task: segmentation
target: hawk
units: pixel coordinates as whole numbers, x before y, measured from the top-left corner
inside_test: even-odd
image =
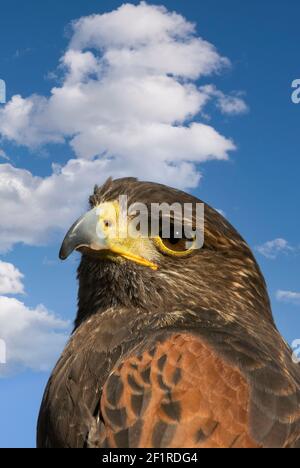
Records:
[[[292,361],[292,352],[276,328],[264,279],[249,247],[233,227],[216,211],[205,204],[204,246],[194,250],[184,233],[178,237],[171,228],[169,236],[162,235],[140,237],[111,235],[116,219],[111,215],[119,210],[119,195],[127,195],[129,203],[142,203],[147,206],[157,203],[197,204],[199,200],[191,195],[163,185],[126,178],[115,180],[110,179],[101,187],[96,187],[90,199],[91,210],[72,226],[63,243],[60,254],[64,260],[76,249],[83,255],[78,270],[79,289],[77,314],[73,333],[49,380],[40,410],[37,441],[38,448],[152,448],[300,448],[300,368]],[[170,225],[175,224],[170,213]]]

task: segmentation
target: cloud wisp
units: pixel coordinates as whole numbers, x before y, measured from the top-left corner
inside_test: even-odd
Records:
[[[296,305],[300,305],[300,292],[296,292],[283,290],[279,290],[276,294],[277,301],[289,303]]]
[[[293,252],[295,249],[290,245],[288,241],[282,238],[278,238],[273,240],[272,240],[265,243],[256,247],[255,250],[268,259],[274,260],[275,259],[281,254],[287,254]]]

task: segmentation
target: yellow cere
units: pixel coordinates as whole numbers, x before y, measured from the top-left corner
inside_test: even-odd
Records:
[[[143,266],[146,266],[154,270],[158,270],[158,265],[149,259],[144,257],[154,256],[148,247],[145,243],[150,239],[143,239],[140,237],[128,237],[128,221],[126,216],[122,216],[121,217],[119,203],[116,201],[102,203],[98,206],[97,211],[99,218],[98,225],[104,235],[105,235],[109,251],[126,259],[134,262]]]

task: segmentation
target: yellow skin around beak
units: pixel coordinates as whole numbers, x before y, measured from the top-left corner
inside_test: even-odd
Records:
[[[150,238],[146,238],[136,234],[134,236],[129,234],[129,223],[127,217],[120,210],[119,203],[115,201],[113,202],[106,202],[97,206],[82,217],[74,224],[67,234],[62,246],[60,253],[60,258],[65,259],[75,250],[82,250],[89,254],[97,253],[103,256],[109,257],[122,258],[152,269],[157,271],[158,265],[153,261],[158,258],[158,254],[153,243]]]

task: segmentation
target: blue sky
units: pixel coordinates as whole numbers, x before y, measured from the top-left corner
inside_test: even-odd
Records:
[[[220,111],[217,93],[211,97],[203,113],[195,114],[192,119],[211,126],[226,139],[218,142],[225,152],[230,138],[235,143],[236,151],[228,151],[229,161],[216,154],[212,161],[202,162],[196,158],[191,176],[200,170],[202,178],[199,184],[189,184],[188,179],[179,169],[168,176],[168,184],[182,185],[216,208],[221,209],[254,249],[267,281],[277,324],[289,343],[300,337],[299,261],[300,249],[298,210],[299,197],[300,143],[299,134],[300,106],[291,102],[291,82],[300,77],[298,44],[300,39],[299,23],[300,5],[296,0],[241,2],[237,0],[211,0],[198,2],[168,1],[152,1],[150,5],[162,5],[196,24],[196,34],[215,46],[220,56],[228,57],[231,64],[218,72],[190,80],[197,87],[212,84],[226,96],[235,97],[234,105],[244,101],[249,111]],[[1,269],[0,274],[0,293],[8,299],[5,303],[28,315],[35,312],[40,320],[39,304],[43,304],[47,318],[55,314],[64,323],[34,323],[34,336],[42,331],[52,347],[54,332],[57,339],[55,351],[41,363],[31,357],[28,362],[18,357],[5,377],[0,380],[0,447],[34,447],[36,418],[42,395],[49,373],[39,369],[52,363],[63,336],[68,333],[68,322],[73,320],[76,310],[76,272],[79,256],[61,264],[56,257],[63,234],[64,217],[57,216],[69,196],[66,223],[86,205],[85,190],[91,190],[90,175],[87,179],[88,187],[81,187],[72,204],[70,184],[63,197],[64,183],[54,189],[33,190],[42,182],[36,176],[53,182],[53,162],[63,167],[72,159],[91,160],[80,153],[82,146],[71,147],[69,135],[56,144],[49,142],[31,113],[27,125],[16,120],[16,110],[8,132],[6,125],[8,113],[1,115],[6,106],[0,105],[0,168],[5,172],[0,189],[2,207],[8,206],[8,212],[0,209],[2,221],[0,231],[0,261],[12,265],[23,274],[24,294],[20,294],[15,272],[9,272],[16,282],[10,290],[1,287]],[[8,105],[13,96],[21,95],[24,100],[35,94],[49,99],[53,86],[59,87],[66,78],[62,69],[57,70],[60,58],[64,55],[74,34],[69,25],[72,20],[115,10],[123,4],[118,1],[75,0],[71,2],[11,0],[2,5],[0,20],[0,79],[6,80]],[[45,199],[24,232],[9,214],[24,215],[24,224],[30,213],[19,213],[16,191],[22,182],[22,189],[18,196],[28,197],[33,192]],[[17,172],[14,176],[14,190],[10,191],[8,181],[11,174],[6,165],[30,172]],[[38,127],[32,138],[40,138],[40,144],[26,139],[34,127]],[[51,114],[47,107],[46,114],[46,127]],[[45,221],[39,212],[45,208]],[[99,183],[103,175],[99,164]],[[278,291],[285,291],[278,301]],[[190,125],[188,118],[183,125]],[[144,175],[138,167],[138,175]],[[131,153],[130,160],[136,161]],[[48,205],[47,196],[52,198]]]

